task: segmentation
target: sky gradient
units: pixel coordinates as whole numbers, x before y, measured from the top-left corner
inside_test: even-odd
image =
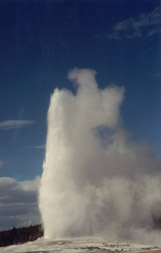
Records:
[[[74,91],[73,85],[67,78],[68,71],[76,67],[96,69],[97,74],[96,78],[100,88],[113,84],[125,87],[125,96],[121,111],[124,127],[130,131],[135,139],[149,142],[155,147],[154,151],[159,159],[161,158],[161,138],[160,134],[161,124],[161,10],[160,1],[154,0],[139,1],[117,0],[72,0],[61,1],[51,0],[14,0],[0,0],[0,7],[0,112],[0,177],[4,183],[1,192],[2,196],[12,182],[8,177],[13,178],[19,186],[20,181],[35,182],[37,186],[38,178],[42,172],[42,163],[44,158],[47,127],[46,119],[50,96],[56,87],[69,89]],[[0,220],[3,220],[4,213],[7,217],[7,211],[0,215]],[[12,222],[6,227],[22,223]],[[20,194],[19,203],[25,196]],[[3,200],[0,205],[4,205]]]

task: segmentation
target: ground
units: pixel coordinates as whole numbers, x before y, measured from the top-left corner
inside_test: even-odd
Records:
[[[56,253],[60,252],[67,253],[89,253],[87,252],[94,253],[113,253],[126,251],[124,252],[128,253],[132,252],[145,253],[161,253],[161,248],[160,248],[153,246],[145,245],[141,245],[125,243],[118,241],[110,241],[100,238],[80,238],[61,240],[45,240],[43,237],[33,242],[29,242],[24,244],[18,245],[14,245],[6,247],[2,247],[0,248],[0,252],[7,253]]]

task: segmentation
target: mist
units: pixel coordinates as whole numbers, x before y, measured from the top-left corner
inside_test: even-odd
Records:
[[[68,78],[73,84],[75,88],[75,93],[65,89],[55,89],[51,97],[48,112],[48,125],[46,145],[46,152],[41,180],[39,199],[39,205],[44,227],[44,237],[50,239],[57,239],[69,237],[90,236],[100,236],[112,239],[128,240],[143,243],[161,244],[161,233],[158,225],[161,215],[161,162],[154,156],[153,148],[149,143],[136,141],[128,131],[123,126],[123,120],[120,113],[121,105],[124,99],[124,88],[113,85],[100,90],[95,77],[96,71],[89,69],[80,69],[76,68],[68,72]]]

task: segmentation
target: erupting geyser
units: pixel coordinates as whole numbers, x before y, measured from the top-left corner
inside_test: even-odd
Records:
[[[155,243],[161,241],[161,233],[154,229],[154,221],[160,217],[161,213],[161,177],[159,173],[160,162],[153,157],[150,144],[144,143],[139,143],[131,139],[130,135],[123,129],[120,114],[120,106],[123,100],[124,93],[124,89],[113,85],[103,89],[99,89],[95,77],[96,72],[89,69],[76,69],[69,71],[68,78],[77,85],[77,91],[75,95],[71,91],[65,90],[55,90],[51,98],[48,114],[48,128],[46,148],[46,155],[43,167],[43,173],[41,178],[40,197],[40,209],[45,232],[45,237],[51,239],[75,236],[105,235],[109,238],[115,238],[139,240],[141,242]]]

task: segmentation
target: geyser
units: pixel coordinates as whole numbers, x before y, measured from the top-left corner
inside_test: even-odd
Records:
[[[46,147],[46,153],[41,181],[39,204],[46,238],[53,239],[74,236],[104,235],[111,239],[129,239],[142,242],[152,243],[161,242],[161,234],[158,230],[154,230],[154,222],[161,216],[161,177],[159,171],[161,167],[160,162],[153,156],[150,144],[144,143],[139,143],[132,139],[129,133],[123,128],[120,113],[120,106],[123,100],[124,94],[124,89],[113,85],[99,90],[95,77],[96,71],[88,69],[75,69],[69,71],[68,77],[77,87],[76,94],[64,89],[60,90],[56,89],[51,97],[48,113],[48,127]]]

